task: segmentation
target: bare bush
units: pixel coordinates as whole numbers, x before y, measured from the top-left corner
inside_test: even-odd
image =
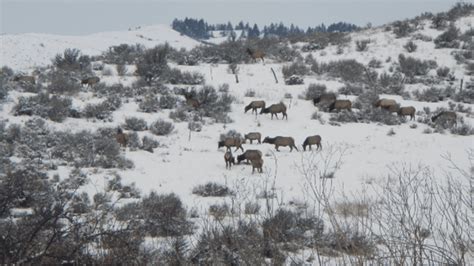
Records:
[[[367,51],[368,49],[368,45],[371,41],[368,39],[364,40],[358,40],[355,42],[356,46],[356,51],[360,52]]]
[[[162,136],[170,134],[174,129],[174,125],[170,122],[165,121],[161,119],[158,119],[149,126],[149,129],[153,134]]]
[[[409,41],[403,46],[407,52],[411,53],[416,51],[417,47],[417,45],[411,40]]]
[[[124,128],[129,130],[138,131],[142,131],[147,130],[147,124],[145,120],[140,118],[132,117],[130,117],[125,119],[125,123]]]
[[[204,185],[200,185],[193,188],[192,193],[204,197],[221,197],[230,196],[234,194],[228,187],[214,182],[209,182]]]

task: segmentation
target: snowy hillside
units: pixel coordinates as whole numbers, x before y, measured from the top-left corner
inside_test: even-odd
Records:
[[[175,222],[172,211],[162,214],[154,206],[144,214],[135,196],[132,183],[144,196],[171,193],[179,198],[179,206],[190,211],[177,214],[193,223],[193,234],[155,231],[138,230],[142,236],[127,235],[121,240],[141,237],[139,245],[156,248],[159,259],[163,246],[170,247],[176,236],[186,235],[193,258],[208,255],[212,243],[219,242],[216,253],[227,251],[227,244],[210,239],[207,247],[199,237],[212,227],[221,229],[252,222],[262,226],[248,235],[262,235],[264,258],[255,264],[276,264],[277,255],[268,256],[266,241],[275,240],[274,249],[281,249],[285,257],[281,264],[348,265],[359,263],[405,264],[396,257],[417,249],[439,247],[442,261],[467,265],[474,256],[471,250],[458,257],[456,244],[473,247],[468,198],[472,197],[472,180],[474,145],[474,107],[473,78],[467,71],[471,59],[457,60],[454,55],[473,44],[463,38],[458,48],[435,48],[434,40],[447,29],[433,29],[429,19],[422,19],[407,36],[398,38],[386,26],[349,33],[349,40],[340,45],[328,44],[324,48],[305,49],[315,43],[271,40],[264,62],[250,60],[244,45],[229,52],[224,37],[215,32],[210,41],[215,46],[205,46],[164,26],[143,27],[121,32],[108,32],[82,36],[60,36],[40,34],[1,35],[1,65],[6,65],[16,72],[3,70],[0,97],[0,150],[11,168],[20,172],[41,171],[40,181],[79,183],[73,192],[86,192],[79,197],[69,197],[84,204],[63,203],[64,210],[70,206],[79,208],[67,213],[110,212],[104,225],[115,222],[112,227],[154,226],[165,218],[165,226]],[[161,56],[165,48],[157,48],[150,53],[155,61],[149,62],[146,52],[140,55],[141,64],[127,65],[120,72],[121,63],[92,62],[104,67],[62,72],[50,68],[35,76],[36,85],[14,76],[20,72],[31,73],[35,67],[49,65],[53,57],[67,48],[79,48],[84,55],[98,55],[113,45],[142,43],[148,49],[165,42],[188,51],[176,51],[167,58]],[[218,148],[218,140],[231,130],[243,135],[258,131],[263,137],[287,136],[294,138],[297,150],[281,147],[276,152],[274,144],[244,142],[243,149],[259,149],[263,155],[263,173],[253,173],[252,164],[238,163],[228,170],[224,161],[225,147]],[[325,88],[327,93],[337,93],[337,100],[351,100],[350,110],[332,110],[313,102],[317,97],[304,96],[314,87]],[[267,114],[244,112],[245,105],[257,100],[266,101],[266,107],[281,102],[287,106],[288,119],[272,118]],[[399,117],[396,112],[377,107],[371,96],[395,100],[401,107],[415,107],[414,119]],[[196,188],[209,182],[220,184],[233,191],[221,197],[198,194]],[[31,215],[33,207],[26,204],[30,196],[26,193],[16,198],[9,215]],[[420,60],[424,72],[415,74],[402,72],[400,55]],[[455,20],[461,35],[472,31],[474,18],[474,14]],[[348,213],[359,203],[367,207],[364,215],[341,214],[334,205],[348,203]],[[302,150],[306,137],[321,135],[322,150]],[[355,58],[358,72],[342,67],[352,77],[346,78],[333,70]],[[87,247],[89,254],[116,248],[112,245],[94,243]],[[286,85],[285,78],[293,68],[304,84]],[[280,226],[279,222],[289,222],[282,241],[269,230]],[[268,222],[282,209],[291,211],[288,219],[272,224]],[[81,84],[81,78],[94,75],[100,78],[100,83]],[[298,216],[308,217],[308,228],[293,220]],[[136,130],[126,123],[131,117],[142,123]],[[448,123],[438,123],[436,114],[448,114]],[[251,265],[242,253],[235,251],[232,256]],[[325,223],[319,235],[314,223],[318,219]],[[409,52],[404,46],[411,40],[417,49]],[[360,50],[355,42],[366,40],[368,46]],[[233,56],[239,59],[232,68],[229,59]],[[122,130],[127,134],[128,142],[122,143]],[[130,208],[120,212],[109,211],[124,206]],[[252,203],[259,207],[253,212],[247,210]],[[382,75],[387,77],[389,85],[382,85]],[[151,220],[143,223],[143,215],[151,215]],[[232,147],[233,157],[243,154]],[[63,187],[54,183],[53,188],[51,193]],[[387,250],[401,242],[399,250]],[[124,186],[115,184],[118,175]],[[0,177],[7,176],[6,171],[0,169]],[[451,214],[461,217],[453,223]],[[194,255],[195,248],[206,254]],[[288,240],[296,234],[303,239]],[[60,217],[65,223],[74,219]],[[236,248],[248,247],[252,241]],[[454,255],[446,259],[443,252]],[[196,123],[202,128],[191,130]],[[347,87],[357,89],[344,93]],[[93,217],[84,224],[96,222]]]
[[[142,44],[148,48],[167,42],[173,47],[191,49],[200,43],[173,30],[169,26],[163,25],[155,25],[132,28],[127,31],[118,31],[104,32],[81,36],[67,36],[37,33],[0,35],[1,52],[0,57],[0,66],[6,65],[17,70],[26,70],[51,64],[51,60],[56,54],[61,53],[68,48],[75,48],[80,50],[87,55],[98,55],[105,51],[112,46],[122,44]]]

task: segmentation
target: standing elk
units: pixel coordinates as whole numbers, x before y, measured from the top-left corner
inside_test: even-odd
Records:
[[[403,107],[399,108],[397,113],[398,113],[399,116],[405,116],[410,115],[410,120],[414,120],[415,118],[415,114],[416,110],[413,106],[409,106],[407,107]]]
[[[129,137],[128,134],[124,133],[123,132],[121,128],[117,128],[117,132],[115,136],[117,142],[119,143],[120,147],[126,147],[128,144]]]
[[[224,155],[224,159],[226,164],[226,169],[231,169],[232,164],[236,165],[235,164],[235,160],[234,156],[233,156],[231,151],[227,151]]]
[[[443,111],[433,116],[431,119],[432,122],[437,124],[440,125],[445,125],[449,122],[449,126],[456,125],[457,123],[457,116],[455,112],[451,111]]]
[[[243,160],[247,160],[247,162],[252,160],[262,158],[263,155],[261,151],[257,150],[247,150],[242,154],[237,156],[237,164],[240,164]]]
[[[336,101],[332,103],[329,107],[329,112],[330,112],[335,109],[338,111],[345,109],[346,109],[349,111],[351,111],[352,104],[350,100],[336,100]]]
[[[249,133],[244,135],[245,142],[247,139],[250,140],[250,144],[252,144],[253,140],[257,140],[260,145],[261,143],[261,134],[258,132],[251,132]]]
[[[317,145],[317,150],[322,149],[321,138],[319,135],[313,135],[315,136],[310,136],[306,138],[302,145],[305,152],[306,150],[306,146],[309,146],[309,150],[311,150],[311,146],[313,145]]]
[[[264,62],[265,53],[259,50],[252,50],[251,48],[247,48],[246,51],[254,61],[255,63],[256,61],[256,60],[260,58],[262,61],[263,64]]]
[[[96,76],[92,77],[89,77],[81,80],[81,85],[88,85],[86,86],[90,87],[100,82],[100,78]]]
[[[252,170],[252,174],[256,173],[255,172],[255,170],[256,168],[259,173],[263,173],[263,159],[261,158],[257,159],[255,159],[251,160]]]
[[[276,151],[280,151],[277,149],[281,146],[289,146],[290,148],[290,153],[294,148],[298,151],[297,147],[295,146],[295,142],[293,138],[291,137],[286,137],[278,136],[273,138],[269,137],[267,137],[263,140],[263,144],[264,143],[274,144],[275,146]]]
[[[375,107],[379,107],[388,111],[392,113],[395,112],[397,112],[399,110],[399,106],[395,100],[383,98],[376,101],[374,104]]]
[[[230,150],[230,147],[236,147],[236,151],[239,149],[241,149],[243,153],[244,150],[242,146],[242,140],[238,138],[230,137],[222,141],[219,141],[218,144],[218,148],[224,147],[224,146],[228,149],[226,150]]]
[[[274,114],[278,120],[278,113],[282,113],[283,114],[283,118],[282,119],[286,117],[286,120],[288,120],[288,117],[286,112],[287,108],[285,104],[283,102],[279,102],[281,103],[271,105],[267,108],[262,109],[260,113],[263,114],[271,113],[271,119],[273,119]]]
[[[258,108],[262,108],[262,111],[265,107],[265,101],[261,100],[257,101],[253,101],[251,102],[246,106],[245,107],[244,112],[245,114],[248,110],[252,109],[252,114],[254,111],[257,116],[257,110]]]

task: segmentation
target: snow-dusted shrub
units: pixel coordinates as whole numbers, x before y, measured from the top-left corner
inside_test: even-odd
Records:
[[[381,68],[382,66],[382,61],[378,60],[374,58],[370,60],[368,64],[369,67],[372,68]]]
[[[68,72],[81,72],[85,73],[90,72],[90,61],[91,61],[89,56],[81,55],[81,51],[77,49],[71,49],[67,48],[62,54],[57,54],[52,63],[57,69]]]
[[[230,211],[231,211],[229,206],[227,203],[223,203],[221,204],[213,204],[209,206],[208,213],[217,220],[220,221],[222,221],[226,216],[230,215]]]
[[[312,83],[308,85],[308,87],[304,93],[304,98],[307,100],[311,100],[316,98],[320,96],[325,93],[326,93],[327,89],[326,85],[322,84],[316,84]]]
[[[435,45],[435,48],[459,48],[460,44],[459,39],[458,41],[460,34],[459,29],[454,26],[455,25],[450,25],[448,29],[437,37],[434,41]]]
[[[302,77],[295,75],[290,76],[289,78],[285,79],[285,84],[288,85],[297,85],[304,84],[304,79]]]
[[[437,74],[438,76],[443,78],[447,77],[450,71],[451,70],[447,67],[441,67],[437,69]]]
[[[411,57],[406,57],[402,54],[400,54],[398,60],[399,58],[399,69],[402,73],[411,78],[415,76],[422,76],[427,74],[429,70],[433,68],[433,67],[436,68],[436,65],[429,61],[425,60],[421,60]]]
[[[203,185],[199,185],[193,188],[192,193],[203,197],[221,197],[230,196],[234,194],[231,189],[224,185],[219,184],[214,182],[209,182]]]
[[[169,55],[171,48],[167,43],[163,45],[159,45],[151,49],[144,51],[138,60],[136,65],[137,69],[136,71],[138,75],[142,76],[148,83],[154,80],[159,79],[169,71],[169,65],[168,67],[167,56]]]
[[[284,242],[303,241],[306,239],[305,235],[308,231],[312,237],[321,236],[324,230],[324,221],[314,216],[304,217],[300,214],[294,211],[282,209],[278,209],[274,215],[274,216],[267,218],[262,222],[262,227],[264,234],[264,238],[273,240],[278,243]]]
[[[109,47],[107,51],[103,53],[104,62],[110,64],[124,65],[125,64],[135,64],[138,59],[146,48],[140,44],[133,45],[125,44],[121,44],[119,45]]]
[[[294,75],[303,76],[308,74],[309,70],[306,65],[300,62],[296,62],[289,65],[286,65],[282,67],[282,72],[285,79],[286,79]]]
[[[360,122],[377,122],[382,123],[386,125],[398,125],[401,123],[401,119],[398,115],[390,113],[390,112],[384,109],[378,108],[370,108],[365,110],[358,113],[357,114]]]
[[[356,95],[356,96],[361,94],[364,92],[364,88],[361,86],[357,84],[353,84],[349,83],[344,85],[343,87],[339,88],[338,93],[344,95]]]
[[[417,45],[411,40],[409,41],[403,46],[407,52],[411,53],[416,51],[417,47]]]
[[[140,118],[132,117],[130,117],[125,119],[125,123],[124,128],[128,130],[139,131],[143,131],[147,129],[147,124],[145,120]]]
[[[148,113],[157,112],[159,109],[159,102],[158,98],[154,95],[153,94],[149,94],[144,97],[144,98],[139,104],[139,111],[145,112]]]
[[[131,168],[134,164],[120,155],[120,147],[115,138],[115,129],[111,128],[109,129],[100,129],[94,133],[83,131],[77,133],[61,132],[56,132],[54,138],[52,138],[54,144],[51,151],[51,157],[73,163],[74,166],[79,167],[126,168]]]
[[[446,27],[447,25],[448,18],[446,14],[447,13],[441,12],[443,13],[439,13],[434,16],[431,21],[432,23],[432,27],[436,29],[442,29]]]
[[[371,41],[368,39],[364,39],[366,40],[358,40],[355,42],[356,46],[356,51],[360,52],[367,51],[368,49],[368,45]]]
[[[257,203],[259,202],[246,202],[244,208],[244,213],[248,215],[254,215],[259,213],[261,208],[260,204]]]
[[[218,92],[224,93],[228,93],[229,92],[229,88],[230,88],[228,83],[222,83],[224,84],[220,84],[218,88]]]
[[[69,116],[72,100],[68,98],[56,96],[51,96],[47,93],[41,93],[36,96],[26,97],[20,97],[17,104],[14,108],[14,115],[37,115],[44,118],[48,118],[53,121],[58,122],[62,122],[65,118]]]
[[[159,142],[150,137],[146,136],[145,135],[142,139],[142,145],[140,148],[143,150],[153,153],[155,148],[156,148],[159,146]]]
[[[393,23],[393,31],[397,38],[400,38],[408,36],[408,34],[414,31],[415,30],[410,24],[408,21],[397,21]]]
[[[51,93],[58,94],[66,94],[70,95],[78,93],[82,89],[80,82],[73,76],[69,72],[61,71],[55,71],[50,74],[50,81],[51,81],[50,85],[46,87],[46,90]]]
[[[346,111],[348,110],[343,110],[341,111],[336,113],[332,113],[330,119],[330,121],[336,122],[349,123],[354,123],[358,122],[358,118],[356,114],[354,112]]]
[[[312,51],[321,50],[325,49],[327,45],[327,43],[325,42],[315,43],[317,42],[312,42],[307,44],[306,44],[301,48],[303,52],[308,52]]]
[[[222,123],[226,123],[231,121],[227,114],[231,111],[231,105],[235,99],[228,93],[218,93],[214,87],[210,86],[204,86],[203,88],[197,91],[195,99],[200,103],[199,111],[203,116],[208,117],[214,118],[216,122]]]
[[[112,66],[107,65],[105,66],[104,67],[101,72],[103,76],[113,76],[115,73],[112,67]]]
[[[460,123],[460,124],[455,126],[450,129],[450,132],[453,134],[459,135],[466,136],[474,135],[474,129],[471,125],[464,123]]]
[[[249,89],[245,92],[244,96],[247,97],[255,97],[256,94],[255,90],[251,89]]]
[[[174,127],[173,123],[165,121],[161,119],[158,119],[149,126],[149,129],[153,134],[162,136],[170,134],[174,129]]]
[[[180,69],[172,69],[168,71],[167,71],[163,78],[163,82],[168,82],[172,84],[196,85],[203,84],[205,80],[203,75],[197,72],[193,72],[193,73],[185,71],[184,72],[179,70]]]
[[[127,68],[125,64],[117,64],[116,67],[117,74],[120,76],[125,76],[127,73]]]
[[[461,91],[460,91],[453,96],[454,100],[460,102],[471,104],[473,104],[474,102],[474,83],[470,84],[472,85],[466,85],[466,87]]]
[[[232,129],[225,133],[224,134],[220,134],[219,140],[222,141],[228,138],[234,138],[243,139],[242,135],[238,132],[237,131]]]
[[[455,94],[454,89],[450,88],[449,87],[445,89],[433,87],[430,88],[425,90],[421,92],[418,90],[413,91],[413,94],[418,101],[435,102],[442,101],[447,98],[451,97]]]
[[[387,132],[387,136],[392,136],[396,134],[393,128],[392,128]]]
[[[430,42],[432,41],[432,37],[427,35],[424,35],[420,33],[415,33],[417,34],[413,34],[412,39],[413,40],[420,40],[426,42]]]
[[[169,194],[158,194],[152,191],[149,195],[145,196],[139,206],[137,214],[139,219],[143,222],[143,229],[145,233],[153,237],[160,237],[179,236],[188,234],[192,232],[192,223],[187,220],[187,211],[183,205],[179,197],[173,193]]]
[[[84,109],[82,113],[83,113],[84,117],[89,118],[95,118],[101,120],[106,120],[111,118],[112,111],[110,109],[108,105],[104,102],[97,104],[87,104]]]
[[[140,149],[141,145],[139,137],[137,133],[135,132],[130,132],[132,133],[128,133],[128,139],[127,146],[129,147],[130,151],[135,151],[139,149]]]
[[[178,98],[171,94],[167,93],[163,95],[162,95],[159,100],[159,107],[162,109],[172,109],[176,107],[178,100]]]
[[[364,81],[365,73],[365,66],[353,59],[344,59],[346,60],[332,61],[326,65],[322,64],[320,67],[323,73],[326,72],[333,77],[340,78],[344,81],[349,82],[357,82]]]
[[[193,117],[195,117],[192,113],[188,112],[191,111],[186,107],[181,107],[177,108],[175,110],[170,112],[169,117],[171,119],[175,122],[182,122],[189,121],[193,120]]]

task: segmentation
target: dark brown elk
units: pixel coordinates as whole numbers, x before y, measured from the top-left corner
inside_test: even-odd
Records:
[[[251,132],[249,133],[244,135],[244,139],[247,140],[247,139],[250,140],[250,144],[252,144],[253,140],[257,140],[260,145],[261,143],[261,134],[258,132]]]
[[[416,110],[413,106],[409,106],[407,107],[403,107],[399,108],[398,112],[397,112],[399,116],[405,116],[409,115],[410,116],[410,120],[414,120],[415,118],[415,114]]]
[[[249,48],[246,49],[247,52],[254,61],[255,63],[256,61],[256,60],[260,58],[262,61],[263,64],[264,62],[265,53],[259,50],[253,50]]]
[[[252,170],[252,174],[256,173],[255,172],[255,170],[256,168],[259,173],[263,173],[263,160],[264,159],[261,158],[257,159],[251,160]]]
[[[444,125],[449,124],[449,126],[451,126],[455,124],[457,124],[457,116],[455,112],[451,111],[443,111],[435,115],[431,118],[431,121],[437,124]]]
[[[35,77],[34,76],[18,75],[13,78],[13,81],[18,82],[23,82],[27,83],[36,84],[35,79]]]
[[[281,102],[280,103],[272,105],[267,108],[265,108],[261,110],[261,114],[264,114],[271,113],[271,119],[273,119],[274,114],[278,120],[278,113],[282,113],[283,114],[283,118],[282,119],[286,117],[287,121],[288,119],[288,117],[286,112],[287,108],[285,104]]]
[[[221,141],[218,142],[218,148],[225,147],[228,149],[226,150],[230,150],[230,147],[236,147],[236,151],[239,149],[241,149],[243,153],[244,150],[242,146],[242,140],[238,138],[234,138],[230,137],[232,138],[226,138],[225,140]]]
[[[186,94],[185,93],[186,105],[187,105],[196,109],[200,107],[200,105],[199,101],[190,95]]]
[[[89,77],[81,80],[81,85],[88,85],[86,86],[90,87],[98,83],[99,83],[100,79],[99,77],[95,76],[93,77]]]
[[[310,136],[306,138],[302,145],[305,152],[306,150],[306,146],[309,146],[309,150],[311,150],[311,146],[313,145],[317,145],[317,150],[322,149],[321,138],[319,135],[313,135],[315,136]]]
[[[126,147],[128,143],[129,138],[128,134],[124,133],[123,132],[121,128],[118,128],[115,136],[116,140],[119,144],[122,147]]]
[[[294,148],[298,151],[297,147],[295,146],[295,142],[293,138],[291,137],[286,137],[278,136],[273,138],[269,137],[267,137],[263,140],[263,144],[264,143],[274,144],[277,151],[280,151],[277,149],[281,146],[289,146],[290,148],[290,153]]]
[[[383,98],[376,101],[374,104],[375,107],[379,107],[386,110],[390,112],[397,112],[399,108],[399,106],[395,100]]]
[[[325,93],[315,98],[313,98],[313,103],[315,106],[318,105],[324,105],[328,106],[332,104],[332,103],[336,101],[336,95],[333,93]]]
[[[256,115],[257,114],[257,110],[258,108],[262,108],[262,111],[265,107],[265,101],[261,100],[257,101],[253,101],[251,102],[246,106],[245,107],[245,114],[248,110],[252,109],[252,114],[254,111]]]
[[[252,160],[262,158],[263,155],[261,151],[257,150],[247,150],[242,154],[237,156],[237,164],[240,164],[241,161],[246,160],[247,160],[247,162]]]
[[[234,164],[235,166],[235,158],[233,156],[231,151],[227,151],[224,155],[224,159],[226,164],[226,169],[231,169],[231,165]]]
[[[350,100],[336,100],[336,101],[332,103],[329,107],[329,110],[330,112],[335,109],[338,111],[346,109],[346,110],[351,111],[352,104]]]

